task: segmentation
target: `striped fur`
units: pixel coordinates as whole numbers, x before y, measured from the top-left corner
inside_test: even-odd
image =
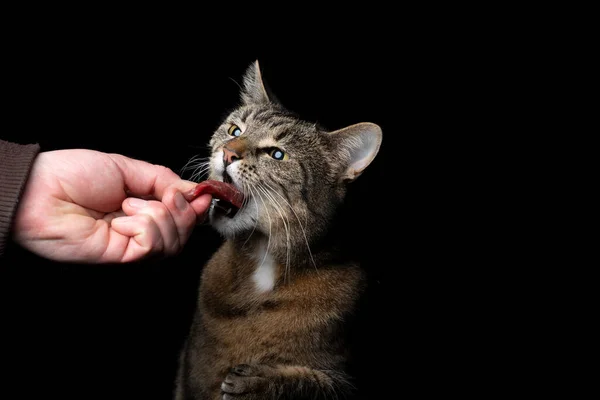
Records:
[[[176,400],[201,399],[264,399],[341,398],[350,391],[351,385],[345,371],[346,349],[343,339],[344,325],[353,312],[364,284],[363,275],[359,267],[336,253],[328,234],[338,206],[344,201],[347,184],[358,177],[377,154],[381,141],[381,130],[376,124],[362,123],[332,132],[316,124],[305,121],[283,107],[268,94],[263,85],[259,67],[256,63],[249,67],[244,77],[240,106],[230,114],[216,130],[210,142],[209,179],[230,181],[246,194],[245,204],[233,218],[220,214],[215,206],[210,213],[211,225],[225,237],[225,242],[203,269],[196,314],[181,357],[176,388]]]

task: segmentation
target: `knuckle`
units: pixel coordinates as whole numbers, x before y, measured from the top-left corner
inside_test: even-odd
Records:
[[[147,230],[150,226],[154,225],[154,220],[152,216],[148,214],[139,214],[139,217],[140,221],[144,228],[142,229]]]
[[[159,165],[155,165],[158,170],[157,169],[157,174],[158,176],[167,177],[167,178],[176,175],[171,169],[165,166]]]
[[[182,249],[181,243],[178,237],[174,237],[176,238],[174,240],[166,251],[169,255],[175,255],[179,253]]]
[[[162,220],[168,217],[170,213],[166,207],[162,202],[158,201],[150,201],[147,207],[142,212],[143,215],[146,215],[157,221]]]
[[[156,218],[160,220],[163,220],[167,218],[170,214],[168,210],[166,208],[162,203],[157,203],[153,208],[153,212]]]

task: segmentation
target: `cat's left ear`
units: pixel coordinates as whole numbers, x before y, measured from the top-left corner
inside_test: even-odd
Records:
[[[382,141],[382,130],[378,125],[371,123],[359,123],[330,133],[336,141],[338,150],[341,154],[342,159],[346,160],[346,169],[342,173],[341,179],[350,182],[356,179],[374,159],[378,152]]]
[[[255,104],[268,103],[270,100],[267,91],[263,82],[258,60],[257,60],[248,67],[243,78],[243,87],[241,93],[241,98],[244,103],[249,104]]]

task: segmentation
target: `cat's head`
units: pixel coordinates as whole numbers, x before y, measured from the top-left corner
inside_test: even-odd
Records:
[[[328,131],[315,124],[302,120],[282,106],[268,94],[263,83],[258,61],[248,67],[243,80],[240,106],[231,113],[216,130],[211,138],[210,179],[232,183],[244,193],[246,200],[241,209],[232,217],[225,214],[217,204],[210,209],[210,223],[225,237],[247,237],[251,235],[262,235],[269,239],[272,249],[290,249],[307,250],[307,245],[325,233],[338,205],[342,202],[346,192],[346,185],[356,179],[374,159],[378,152],[382,139],[381,128],[373,123],[361,123],[334,131]]]

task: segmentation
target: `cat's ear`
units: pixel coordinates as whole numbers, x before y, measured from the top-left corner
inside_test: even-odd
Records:
[[[336,142],[341,159],[345,161],[345,170],[342,171],[341,179],[350,182],[356,179],[374,159],[378,152],[382,141],[382,130],[378,125],[371,123],[358,123],[331,133]]]
[[[270,100],[267,91],[263,82],[258,60],[257,60],[248,67],[243,78],[243,87],[241,93],[241,98],[244,103],[249,104],[255,104],[268,103]]]

